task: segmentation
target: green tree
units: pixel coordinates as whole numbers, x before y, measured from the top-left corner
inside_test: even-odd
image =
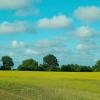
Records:
[[[88,66],[81,66],[81,68],[80,72],[92,72],[92,70],[93,72],[92,67]]]
[[[67,64],[69,65],[62,65],[61,67],[61,71],[74,72],[79,72],[81,68],[80,67],[79,65],[75,64],[76,65],[72,64]]]
[[[99,59],[93,67],[93,71],[100,71],[100,61]]]
[[[49,69],[49,67],[45,64],[40,64],[38,67],[38,71],[48,71]]]
[[[1,70],[11,70],[11,69],[14,65],[13,59],[11,57],[7,56],[3,56],[1,59],[1,60],[3,64],[3,66],[1,66]]]
[[[58,67],[51,67],[53,68],[49,67],[47,66],[49,65],[44,64],[40,64],[38,68],[38,71],[60,71],[60,68]]]
[[[50,54],[44,57],[43,58],[43,65],[48,66],[48,68],[47,69],[51,71],[52,70],[53,71],[59,68],[57,67],[59,66],[57,58],[54,56],[54,55]]]
[[[32,59],[26,59],[28,60],[24,60],[22,63],[18,68],[18,70],[29,71],[33,71],[37,70],[38,66],[38,62]]]
[[[92,72],[92,67],[88,66],[81,66],[77,64],[70,64],[66,65],[62,65],[61,67],[61,71],[72,72]]]

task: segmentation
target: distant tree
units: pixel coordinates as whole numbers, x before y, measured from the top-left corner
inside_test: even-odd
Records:
[[[44,71],[43,66],[42,68],[42,64],[40,64],[37,69],[37,71]]]
[[[48,65],[44,64],[40,64],[38,67],[38,71],[48,71],[49,69]]]
[[[39,65],[37,70],[40,71],[60,71],[60,68],[58,67],[52,67],[52,68],[45,64],[41,64]]]
[[[71,67],[67,65],[62,65],[61,67],[61,71],[68,72],[72,71],[71,70]]]
[[[66,65],[62,65],[61,67],[61,71],[70,72],[92,72],[92,67],[86,66],[81,66],[77,64],[70,64]]]
[[[57,69],[59,65],[58,62],[57,58],[53,55],[51,54],[48,55],[44,57],[43,58],[43,63],[44,67],[49,67],[47,68],[50,72],[52,69],[52,71],[56,69],[56,67]]]
[[[99,59],[93,67],[93,71],[97,71],[100,72],[100,61]]]
[[[28,60],[24,60],[22,63],[18,68],[18,70],[29,71],[33,71],[37,70],[38,66],[38,62],[32,59],[26,59]]]
[[[7,56],[3,56],[1,59],[1,60],[3,64],[1,67],[1,70],[11,70],[11,69],[14,65],[13,59],[11,57]]]
[[[67,64],[69,65],[62,65],[61,67],[61,71],[74,72],[79,72],[81,68],[80,67],[79,65],[75,64],[76,65],[72,64]]]
[[[88,66],[81,66],[81,68],[80,72],[92,72],[92,70],[93,72],[92,67]]]
[[[60,71],[60,68],[58,67],[54,67],[50,70],[53,71]]]

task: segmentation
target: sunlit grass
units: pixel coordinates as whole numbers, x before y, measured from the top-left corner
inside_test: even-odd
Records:
[[[0,100],[100,100],[100,73],[79,73],[55,72],[30,72],[6,71],[0,71]]]

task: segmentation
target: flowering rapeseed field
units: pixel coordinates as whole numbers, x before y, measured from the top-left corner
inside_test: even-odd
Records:
[[[64,72],[30,72],[12,71],[0,71],[0,100],[100,100],[100,73],[78,73],[68,72],[70,73]]]

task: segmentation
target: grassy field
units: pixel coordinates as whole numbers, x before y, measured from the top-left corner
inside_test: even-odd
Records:
[[[100,100],[100,73],[67,73],[61,72],[28,72],[6,71],[5,72],[1,71],[0,72],[0,100]]]

